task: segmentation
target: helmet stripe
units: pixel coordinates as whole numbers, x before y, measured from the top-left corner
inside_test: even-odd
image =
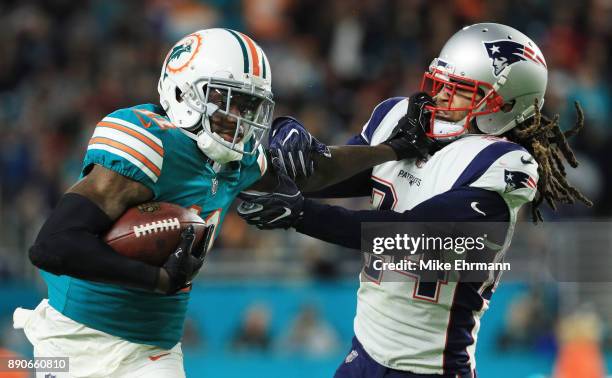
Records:
[[[263,75],[262,75],[264,79],[266,79],[266,75],[267,75],[265,56],[263,55],[263,51],[262,53],[262,59],[263,71]]]
[[[244,42],[236,32],[230,29],[224,29],[226,30],[235,37],[239,44],[241,48],[243,56],[243,61],[244,73],[249,73],[249,60],[247,51],[246,46]]]
[[[257,76],[261,75],[260,74],[259,57],[257,53],[257,50],[253,41],[247,36],[242,33],[239,34],[246,40],[250,51],[253,64],[253,74]]]

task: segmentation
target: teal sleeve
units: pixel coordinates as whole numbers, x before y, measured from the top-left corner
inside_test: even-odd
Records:
[[[159,191],[157,183],[162,171],[164,156],[164,146],[163,139],[166,135],[155,120],[155,114],[141,107],[134,107],[118,110],[104,117],[96,126],[89,142],[83,164],[81,176],[88,174],[95,164],[102,166],[126,177],[141,183],[148,188],[157,196]]]
[[[99,165],[140,183],[144,185],[153,192],[155,197],[159,194],[157,185],[140,169],[126,159],[112,153],[101,150],[88,150],[85,157],[81,174],[82,177],[89,173],[95,164]]]

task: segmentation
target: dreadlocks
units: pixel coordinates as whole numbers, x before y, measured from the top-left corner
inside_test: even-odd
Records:
[[[544,221],[538,207],[545,200],[552,209],[556,211],[556,203],[574,204],[577,200],[582,202],[588,206],[592,206],[592,202],[577,189],[568,183],[563,159],[568,162],[570,166],[574,168],[578,167],[578,162],[566,139],[577,134],[584,127],[584,116],[583,111],[579,103],[575,101],[575,106],[577,117],[575,124],[572,129],[562,132],[559,127],[559,118],[557,114],[551,119],[541,114],[536,99],[535,104],[535,116],[514,128],[506,135],[508,139],[526,148],[534,157],[538,164],[538,170],[539,178],[536,197],[531,204],[533,222]]]

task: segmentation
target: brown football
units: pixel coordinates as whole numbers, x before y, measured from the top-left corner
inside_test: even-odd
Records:
[[[170,254],[174,252],[180,240],[180,234],[188,225],[193,225],[195,230],[195,242],[194,247],[198,246],[203,236],[205,228],[205,221],[192,211],[174,204],[162,202],[148,202],[129,209],[119,218],[104,237],[104,241],[110,245],[115,251],[127,257],[138,260],[157,266],[162,266]]]

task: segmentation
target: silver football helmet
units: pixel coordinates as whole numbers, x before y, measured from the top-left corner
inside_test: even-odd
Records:
[[[531,39],[515,29],[505,25],[493,23],[481,23],[465,27],[450,38],[444,46],[439,56],[433,60],[421,83],[421,90],[435,96],[443,90],[450,96],[447,106],[427,106],[432,113],[427,135],[440,140],[451,140],[468,132],[468,127],[471,122],[483,133],[493,135],[503,134],[535,114],[534,102],[537,98],[540,109],[543,105],[547,82],[547,66],[541,51]],[[469,106],[460,108],[452,107],[452,97],[458,89],[471,94],[471,102]],[[441,111],[448,112],[456,111],[467,112],[466,116],[458,122],[450,122],[436,117],[436,113]]]

